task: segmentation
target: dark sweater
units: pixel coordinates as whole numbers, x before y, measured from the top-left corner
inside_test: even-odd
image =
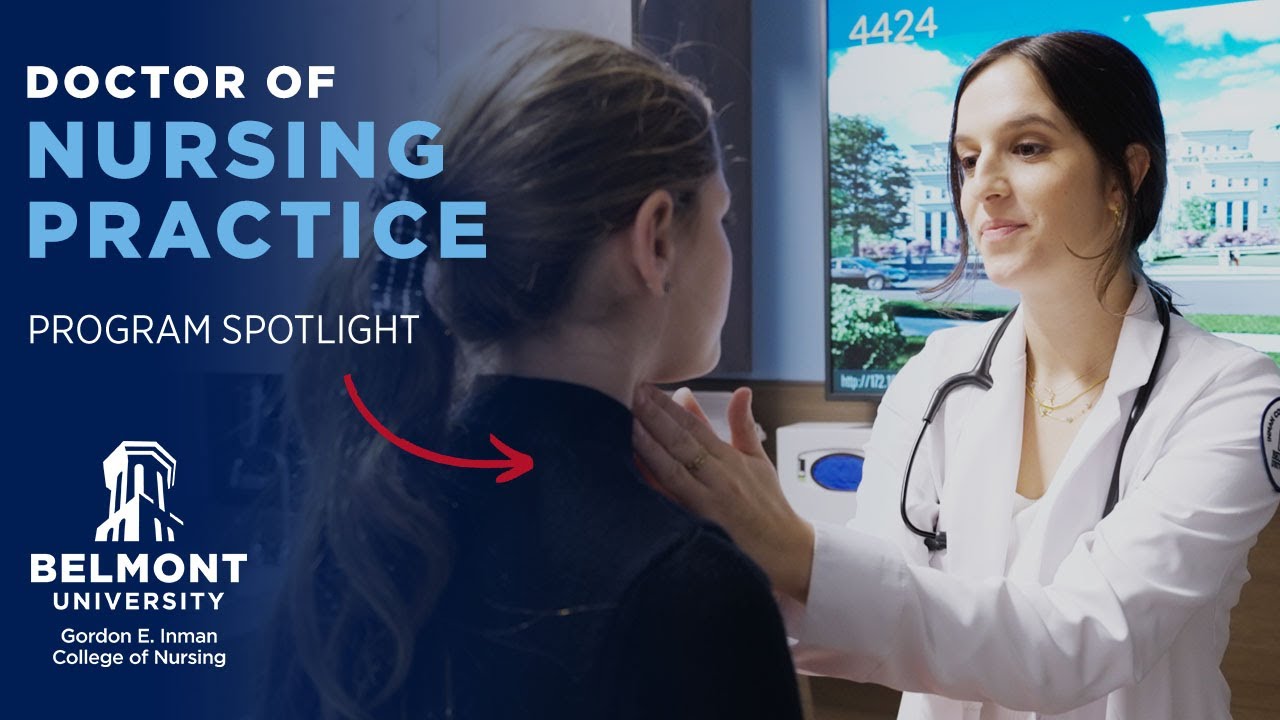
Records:
[[[418,646],[436,648],[409,681],[426,716],[462,720],[501,718],[698,718],[801,718],[798,690],[783,628],[766,576],[715,526],[699,520],[649,487],[637,472],[631,446],[632,415],[626,407],[598,391],[569,383],[505,376],[481,377],[450,444],[451,453],[472,458],[496,458],[488,434],[533,457],[534,470],[503,485],[494,484],[499,470],[460,470],[449,482],[461,490],[456,534],[459,548],[452,578]]]

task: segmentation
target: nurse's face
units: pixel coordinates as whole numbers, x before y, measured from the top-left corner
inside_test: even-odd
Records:
[[[676,259],[673,265],[666,323],[658,340],[657,357],[662,358],[654,374],[657,382],[673,382],[700,376],[714,369],[721,354],[720,333],[727,314],[732,267],[732,252],[722,223],[730,206],[730,193],[722,172],[718,171],[701,184],[695,214],[684,221],[675,241]]]
[[[993,63],[973,80],[958,101],[954,147],[964,172],[960,204],[971,237],[983,259],[986,273],[994,283],[1022,292],[1037,288],[1049,289],[1090,279],[1098,264],[1097,256],[1117,239],[1115,219],[1108,206],[1107,180],[1097,157],[1083,136],[1043,90],[1038,74],[1022,59],[1007,57]]]

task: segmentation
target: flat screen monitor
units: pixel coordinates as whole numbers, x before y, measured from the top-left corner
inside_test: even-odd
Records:
[[[965,280],[935,301],[923,291],[938,284],[957,266],[958,230],[949,187],[947,139],[955,90],[963,69],[986,48],[1011,37],[1061,30],[1090,30],[1110,35],[1130,47],[1151,70],[1159,92],[1166,124],[1169,182],[1160,223],[1141,251],[1146,273],[1175,291],[1175,301],[1192,322],[1280,358],[1280,9],[1274,1],[1217,3],[1146,0],[1082,0],[1070,3],[938,0],[927,4],[878,0],[826,0],[826,140],[827,397],[871,400],[880,397],[897,372],[935,330],[999,317],[1018,301],[1015,294],[993,284],[983,273],[981,257],[971,252]]]

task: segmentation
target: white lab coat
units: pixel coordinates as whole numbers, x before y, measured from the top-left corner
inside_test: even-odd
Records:
[[[1021,561],[1006,573],[1025,399],[1025,329],[1017,313],[994,355],[992,390],[962,389],[952,394],[923,441],[913,472],[908,510],[917,526],[930,530],[938,518],[950,547],[932,556],[899,518],[902,471],[931,395],[944,378],[972,368],[995,323],[937,332],[898,375],[879,408],[852,527],[818,525],[808,604],[782,602],[797,665],[803,672],[874,682],[906,691],[898,718],[916,720],[977,719],[983,702],[1068,720],[1229,719],[1230,693],[1219,668],[1228,640],[1229,615],[1247,578],[1246,556],[1280,501],[1263,463],[1259,431],[1263,410],[1280,392],[1280,371],[1267,356],[1207,333],[1175,315],[1164,363],[1144,415],[1130,438],[1121,473],[1121,500],[1106,520],[1100,520],[1121,435],[1136,392],[1149,374],[1162,331],[1148,289],[1142,283],[1123,324],[1109,380],[1063,460],[1024,539]]]

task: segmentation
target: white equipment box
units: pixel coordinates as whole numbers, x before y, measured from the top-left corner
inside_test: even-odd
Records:
[[[842,524],[852,519],[856,512],[856,490],[861,481],[865,447],[870,438],[872,425],[865,423],[806,422],[779,427],[776,435],[777,469],[784,493],[793,508],[806,520]]]

